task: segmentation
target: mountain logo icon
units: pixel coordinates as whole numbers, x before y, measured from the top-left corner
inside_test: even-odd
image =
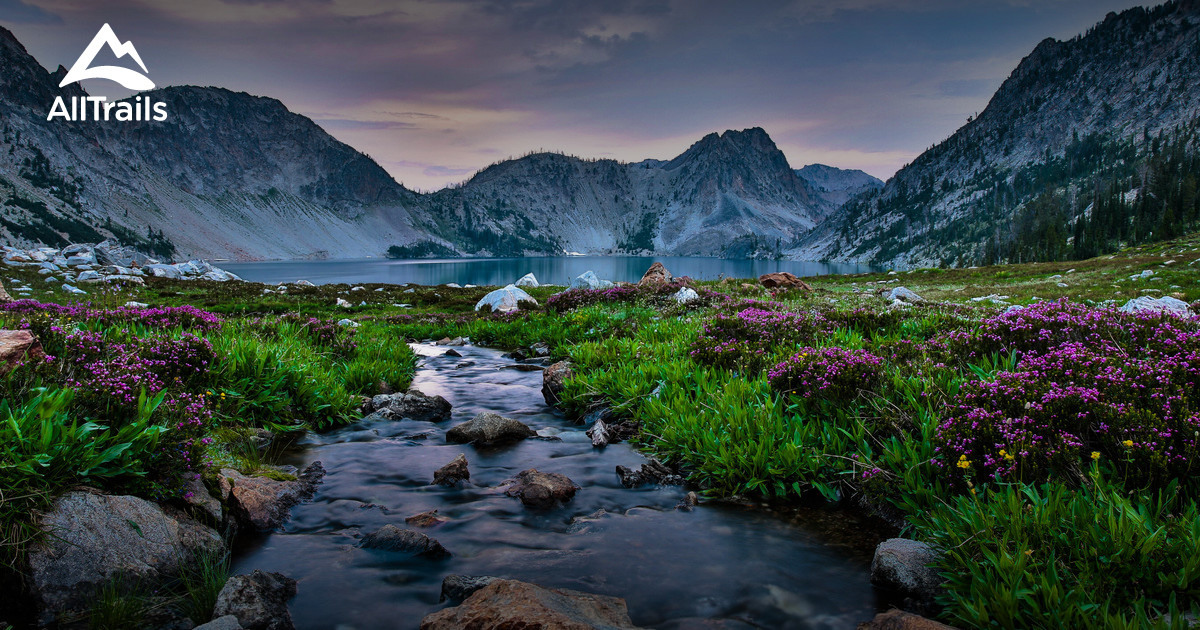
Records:
[[[132,69],[116,66],[100,66],[90,67],[96,56],[106,44],[118,59],[128,55],[141,67],[143,72],[148,72],[144,64],[132,42],[121,42],[109,24],[105,23],[67,73],[60,84],[60,88],[72,83],[87,79],[107,79],[118,83],[127,89],[140,91],[152,89],[156,86],[147,76]]]

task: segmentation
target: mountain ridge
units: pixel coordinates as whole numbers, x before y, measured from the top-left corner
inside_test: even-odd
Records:
[[[171,115],[162,123],[44,121],[44,113],[54,98],[86,95],[78,84],[56,87],[67,70],[46,71],[8,30],[0,29],[0,51],[6,66],[0,73],[0,110],[5,114],[0,159],[0,238],[22,245],[60,245],[83,238],[110,237],[166,255],[243,259],[349,258],[381,255],[392,246],[442,255],[479,256],[578,253],[639,253],[767,257],[811,230],[835,205],[794,171],[762,128],[708,134],[672,160],[647,160],[632,164],[543,153],[502,162],[480,170],[462,185],[424,194],[406,189],[369,157],[330,136],[314,121],[290,111],[280,100],[215,87],[171,86],[139,95],[166,103]]]

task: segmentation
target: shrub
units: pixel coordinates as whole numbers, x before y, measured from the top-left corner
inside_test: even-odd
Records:
[[[768,372],[768,380],[774,390],[794,394],[804,398],[816,398],[833,402],[850,402],[864,392],[873,391],[879,383],[883,372],[883,361],[866,350],[848,350],[838,347],[804,348]]]
[[[763,310],[756,308],[748,308],[732,314],[720,314],[706,322],[700,335],[691,348],[690,355],[697,362],[711,366],[746,370],[756,372],[764,368],[774,353],[780,350],[788,350],[802,343],[813,343],[818,334],[829,330],[829,322],[819,315]]]
[[[1193,351],[1172,355],[1153,353],[1151,358],[1136,358],[1074,342],[1025,358],[1015,370],[999,372],[994,380],[972,382],[949,407],[938,432],[938,462],[951,476],[981,480],[1040,481],[1055,475],[1077,476],[1090,459],[1102,457],[1122,462],[1121,469],[1131,482],[1158,485],[1190,476],[1200,441],[1200,353]]]

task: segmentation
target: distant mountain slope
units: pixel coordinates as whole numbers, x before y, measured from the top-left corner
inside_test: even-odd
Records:
[[[151,91],[143,95],[169,104],[167,122],[87,122],[45,121],[54,96],[84,96],[77,84],[58,89],[64,69],[48,74],[7,31],[0,28],[0,111],[3,115],[0,156],[0,226],[10,242],[54,244],[112,236],[164,255],[175,253],[221,258],[258,258],[349,257],[380,253],[389,243],[406,242],[423,233],[410,212],[419,197],[399,184],[367,157],[329,136],[309,119],[289,112],[279,101],[213,88],[178,87]]]
[[[1058,223],[1064,245],[1075,224],[1097,204],[1088,193],[1112,183],[1133,191],[1143,186],[1134,180],[1136,164],[1147,164],[1159,145],[1182,136],[1185,150],[1196,149],[1193,130],[1200,106],[1200,1],[1177,0],[1153,9],[1136,8],[1110,16],[1085,34],[1066,42],[1047,39],[1025,58],[998,90],[985,110],[945,141],[928,150],[889,180],[882,192],[853,199],[788,253],[801,258],[866,261],[895,266],[926,264],[967,264],[984,259],[1020,259],[1027,249],[1019,246],[1032,225]],[[1037,219],[1053,206],[1054,221]],[[1040,198],[1046,207],[1031,205]]]
[[[861,194],[884,188],[884,182],[860,170],[841,169],[821,164],[812,164],[796,170],[796,174],[802,179],[808,182],[818,200],[818,206],[828,210],[827,214],[837,210],[851,199]]]
[[[442,190],[430,196],[431,216],[436,216],[441,233],[449,235],[459,249],[492,242],[504,234],[520,234],[529,249],[544,251],[548,248],[585,253],[648,252],[710,256],[771,256],[812,229],[821,217],[811,185],[796,175],[781,152],[763,129],[709,134],[671,161],[649,160],[629,165],[609,160],[587,160],[556,154],[537,154],[492,165],[458,188]]]

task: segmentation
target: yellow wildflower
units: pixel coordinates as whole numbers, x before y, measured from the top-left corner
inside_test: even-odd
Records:
[[[1123,446],[1127,448],[1129,448],[1133,446],[1133,441],[1127,439],[1122,442]]]
[[[1098,460],[1100,457],[1100,453],[1097,451],[1093,451],[1091,454],[1091,459],[1094,460]]]
[[[961,469],[966,469],[970,468],[971,464],[969,460],[968,461],[965,454],[961,456],[959,460],[956,465]]]

